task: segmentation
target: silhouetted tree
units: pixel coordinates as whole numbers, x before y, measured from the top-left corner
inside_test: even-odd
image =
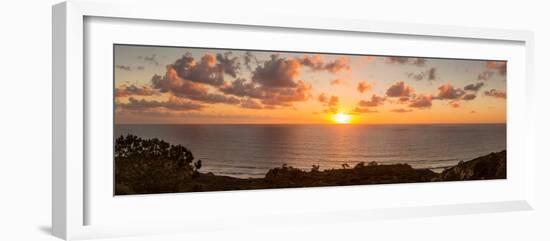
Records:
[[[115,141],[114,155],[115,163],[115,193],[119,194],[132,193],[151,193],[176,192],[179,184],[183,182],[188,181],[194,176],[198,175],[197,171],[203,165],[200,160],[193,164],[194,157],[191,151],[180,145],[172,145],[162,140],[156,138],[150,139],[143,139],[133,135],[119,136]]]

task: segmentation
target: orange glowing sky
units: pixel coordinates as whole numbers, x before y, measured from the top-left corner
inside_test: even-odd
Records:
[[[255,51],[146,46],[114,45],[115,123],[210,123],[214,124],[243,123],[319,124],[328,123],[377,124],[414,123],[506,123],[506,62],[500,61],[353,55],[263,51]]]

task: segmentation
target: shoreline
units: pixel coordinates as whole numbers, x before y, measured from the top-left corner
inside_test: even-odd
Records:
[[[344,165],[340,168],[320,170],[318,166],[312,166],[311,170],[304,170],[285,165],[269,169],[264,177],[250,178],[241,178],[201,172],[202,160],[194,160],[191,151],[180,145],[173,145],[158,139],[145,140],[138,137],[130,136],[117,138],[115,153],[115,195],[147,194],[193,192],[287,188],[317,187],[406,183],[435,182],[477,180],[506,179],[506,150],[481,156],[467,161],[463,161],[438,173],[426,168],[422,169],[416,169],[407,164],[379,164],[375,162],[360,162],[354,166]]]

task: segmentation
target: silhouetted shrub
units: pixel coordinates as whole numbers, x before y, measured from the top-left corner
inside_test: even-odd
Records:
[[[145,139],[132,135],[118,137],[115,141],[114,155],[115,163],[115,194],[150,193],[176,192],[180,183],[188,181],[198,174],[198,170],[202,165],[201,159],[193,163],[194,158],[191,151],[180,145],[172,145],[156,138],[150,139]]]

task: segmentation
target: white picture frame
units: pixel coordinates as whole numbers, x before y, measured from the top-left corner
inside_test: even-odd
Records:
[[[531,103],[533,63],[533,35],[530,31],[504,30],[402,23],[376,22],[346,19],[305,18],[277,15],[248,15],[212,14],[211,9],[194,9],[183,15],[177,10],[187,7],[181,1],[170,1],[170,5],[153,2],[98,1],[72,0],[53,6],[53,117],[52,218],[53,234],[65,240],[130,235],[187,232],[248,225],[291,225],[305,222],[316,223],[393,218],[524,210],[532,210],[534,203],[535,159],[533,150],[534,144]],[[260,191],[195,194],[171,194],[128,198],[119,202],[130,207],[158,206],[172,207],[182,203],[184,198],[192,205],[224,203],[235,204],[234,212],[221,212],[214,218],[192,221],[178,219],[178,211],[160,208],[141,213],[143,217],[121,218],[130,210],[123,210],[119,212],[102,204],[90,209],[93,192],[86,174],[91,164],[85,160],[87,154],[87,137],[90,133],[89,117],[90,109],[87,89],[92,88],[85,83],[87,65],[86,58],[86,18],[109,18],[122,21],[153,21],[157,26],[165,23],[178,24],[205,24],[222,25],[227,29],[242,27],[251,27],[265,31],[272,29],[285,30],[316,31],[320,33],[334,33],[382,34],[400,38],[419,38],[449,40],[457,42],[477,41],[489,45],[497,42],[519,46],[518,51],[510,55],[518,71],[511,70],[513,78],[509,78],[508,118],[512,123],[508,130],[509,147],[513,146],[508,159],[517,164],[510,167],[519,169],[513,180],[506,182],[421,184],[410,190],[403,190],[405,185],[369,187],[370,192],[379,192],[380,196],[413,194],[417,191],[430,193],[447,185],[458,192],[479,188],[476,192],[481,193],[485,189],[495,189],[494,198],[474,198],[452,201],[452,194],[447,200],[423,202],[413,201],[407,204],[392,201],[387,204],[373,204],[373,208],[355,207],[340,208],[311,205],[308,210],[290,210],[288,203],[264,212],[260,206],[249,205],[250,212],[246,213],[238,203],[245,199],[265,202],[292,197],[302,200],[332,196],[355,198],[365,194],[365,188],[347,187]],[[90,222],[89,216],[101,209],[116,221],[112,223]],[[152,219],[153,224],[142,220]],[[190,213],[198,217],[199,213]]]

